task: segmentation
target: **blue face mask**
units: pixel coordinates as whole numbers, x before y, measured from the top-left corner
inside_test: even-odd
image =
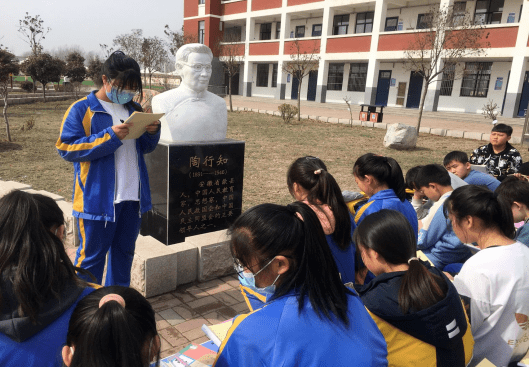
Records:
[[[241,285],[249,288],[261,294],[266,294],[271,295],[275,293],[276,288],[275,283],[281,274],[278,275],[272,284],[264,288],[260,288],[255,285],[255,277],[271,263],[275,259],[273,258],[272,260],[257,272],[254,274],[250,272],[244,272],[242,268],[238,270],[239,278]]]
[[[114,86],[112,86],[110,92],[106,92],[107,97],[114,103],[119,104],[125,104],[131,101],[135,95],[137,93],[123,90],[120,92],[118,92],[118,88]],[[111,81],[109,78],[109,83],[110,85]]]

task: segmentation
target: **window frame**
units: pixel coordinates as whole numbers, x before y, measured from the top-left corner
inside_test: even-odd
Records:
[[[487,97],[490,84],[491,76],[492,62],[466,62],[460,90],[460,97],[470,97],[485,98]]]
[[[367,76],[368,63],[350,63],[348,80],[347,85],[347,91],[365,92]]]
[[[384,32],[390,32],[397,31],[398,29],[398,23],[399,17],[397,16],[395,17],[386,17],[384,29]],[[388,20],[396,20],[396,25],[395,23],[394,29],[388,29],[391,28],[389,27],[388,26]],[[392,28],[393,28],[393,26],[391,27]]]
[[[452,96],[453,90],[453,86],[455,78],[455,72],[456,64],[451,64],[453,65],[448,65],[446,66],[444,71],[443,71],[441,84],[440,91],[440,96]]]
[[[280,39],[281,37],[281,22],[276,22],[276,28],[275,32],[276,38],[274,39]]]
[[[333,19],[333,35],[341,35],[348,34],[348,29],[350,14],[342,14],[338,15],[335,15]],[[345,29],[344,33],[340,32],[341,27],[345,27]]]
[[[256,87],[268,87],[269,71],[269,64],[257,64],[257,69],[256,74],[257,78],[256,83]]]
[[[273,63],[272,66],[272,76],[271,87],[275,88],[277,87],[278,69],[278,63]]]
[[[418,14],[417,20],[416,29],[427,29],[431,28],[432,20],[431,18],[432,14],[428,13],[420,13],[422,14]]]
[[[272,23],[261,23],[260,26],[259,40],[271,40],[272,30]]]
[[[305,36],[305,27],[304,25],[300,25],[295,27],[295,38],[304,38]],[[302,34],[298,31],[301,31],[302,29]]]
[[[477,0],[475,5],[474,14],[474,24],[501,24],[502,17],[505,4],[505,0]],[[478,9],[478,3],[486,3],[486,8]],[[496,9],[492,5],[499,5],[499,1],[503,3]],[[479,20],[478,21],[478,17],[484,18],[485,22],[482,22],[483,19]]]
[[[344,63],[330,63],[329,68],[327,82],[327,91],[331,90],[338,91],[342,91],[343,87],[344,65]]]
[[[205,21],[199,21],[198,24],[198,43],[203,44],[205,43]]]
[[[311,36],[314,37],[318,37],[322,35],[322,24],[313,24],[312,27],[312,31]],[[319,32],[315,30],[316,29],[314,28],[319,26],[320,27],[319,34],[316,34]]]
[[[370,11],[366,12],[356,13],[355,34],[369,33],[372,33],[373,29],[374,15],[374,11]],[[372,15],[370,21],[368,21],[368,15]],[[369,25],[371,29],[367,30],[367,28]],[[359,31],[359,27],[361,27],[361,31]]]

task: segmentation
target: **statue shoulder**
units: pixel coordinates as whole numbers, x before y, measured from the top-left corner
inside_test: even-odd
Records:
[[[180,91],[176,88],[162,93],[155,96],[152,100],[153,112],[165,112],[169,109],[173,107],[174,105],[178,104],[179,100],[183,97]]]

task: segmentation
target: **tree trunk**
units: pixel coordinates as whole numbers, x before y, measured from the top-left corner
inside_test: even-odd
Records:
[[[46,90],[46,84],[44,83],[42,83],[43,89],[43,95],[45,104],[47,102],[46,99],[46,92],[45,94]]]
[[[421,122],[424,105],[425,99],[427,92],[429,83],[425,80],[425,85],[424,89],[422,93],[420,104],[419,111],[417,126],[417,130],[416,132],[418,137]]]
[[[11,139],[9,122],[8,119],[7,115],[8,99],[8,95],[7,88],[4,94],[4,99],[3,116],[5,121],[6,127],[6,131],[7,139],[10,143],[12,141]]]
[[[298,121],[300,121],[300,116],[301,112],[300,108],[301,90],[302,82],[302,78],[299,79],[298,90],[297,106],[298,108]]]
[[[232,101],[232,77],[233,76],[229,75],[229,83],[228,88],[229,98],[230,112],[233,112]]]
[[[149,89],[152,89],[152,73],[150,73],[149,76]]]

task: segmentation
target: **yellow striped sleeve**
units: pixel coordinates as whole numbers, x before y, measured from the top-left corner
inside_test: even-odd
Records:
[[[357,224],[360,218],[365,211],[369,206],[375,202],[376,201],[372,201],[365,204],[360,208],[356,214],[354,219],[355,223],[356,224]]]
[[[261,302],[266,303],[266,296],[258,293],[251,289],[240,284],[239,283],[240,290],[250,311],[254,311],[252,307],[248,298],[247,293],[251,294],[261,301]]]
[[[71,152],[72,151],[90,150],[103,143],[111,139],[111,135],[109,133],[105,133],[105,134],[102,138],[98,138],[94,140],[94,141],[90,143],[73,144],[69,144],[63,143],[59,138],[59,140],[56,145],[58,150],[67,151]]]

